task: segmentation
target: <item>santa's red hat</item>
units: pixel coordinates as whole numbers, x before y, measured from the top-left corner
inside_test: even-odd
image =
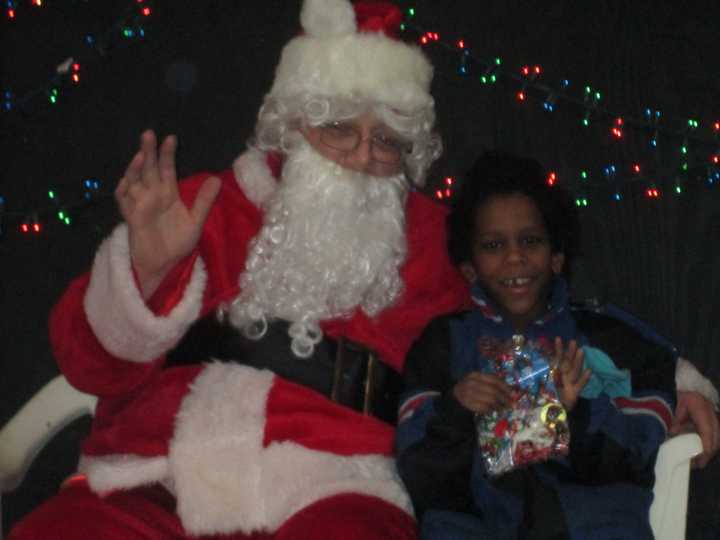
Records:
[[[300,15],[303,33],[290,41],[284,48],[276,73],[270,96],[280,99],[306,94],[330,97],[353,97],[387,104],[394,108],[408,112],[434,105],[429,92],[433,68],[419,48],[400,41],[396,36],[403,16],[397,6],[386,2],[359,1],[352,4],[347,0],[305,0]]]

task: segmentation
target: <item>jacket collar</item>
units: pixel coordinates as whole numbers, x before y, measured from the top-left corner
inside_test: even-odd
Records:
[[[547,309],[543,315],[532,323],[532,326],[542,326],[551,323],[560,315],[567,312],[569,304],[569,296],[567,282],[563,277],[555,276],[552,283],[550,296],[548,300]],[[478,284],[474,284],[471,290],[472,300],[480,314],[489,321],[498,324],[507,324],[497,307],[488,296],[486,291]]]

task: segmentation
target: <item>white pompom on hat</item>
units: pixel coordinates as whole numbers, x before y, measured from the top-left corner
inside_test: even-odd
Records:
[[[401,111],[409,112],[434,105],[429,92],[433,71],[431,64],[418,47],[407,44],[396,38],[403,15],[397,6],[387,2],[358,1],[352,4],[347,0],[304,0],[300,18],[304,33],[292,39],[283,49],[270,96],[280,99],[290,98],[303,94],[331,97],[359,98],[386,104]]]

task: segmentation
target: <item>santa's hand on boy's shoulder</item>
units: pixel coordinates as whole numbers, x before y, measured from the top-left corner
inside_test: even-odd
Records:
[[[477,414],[486,414],[492,411],[499,410],[506,408],[511,404],[512,389],[505,381],[495,375],[476,371],[468,373],[453,387],[452,392],[457,401],[465,408]]]
[[[717,455],[720,448],[720,419],[712,402],[700,393],[691,391],[677,391],[677,406],[674,421],[670,431],[671,436],[683,433],[698,433],[701,439],[703,447],[703,453],[692,459],[693,468],[703,468]]]
[[[554,359],[555,367],[555,383],[560,401],[568,412],[572,410],[576,404],[582,390],[590,379],[591,373],[590,369],[583,369],[583,362],[584,356],[583,349],[579,347],[576,341],[572,340],[565,346],[561,338],[556,336],[555,341],[555,354]]]

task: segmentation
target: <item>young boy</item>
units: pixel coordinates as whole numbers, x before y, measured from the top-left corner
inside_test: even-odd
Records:
[[[550,187],[538,162],[490,152],[479,158],[468,177],[448,221],[449,253],[471,284],[473,305],[469,310],[433,320],[409,352],[404,375],[405,390],[400,409],[397,437],[399,471],[413,500],[424,538],[539,539],[653,539],[647,515],[651,503],[655,457],[671,423],[675,397],[673,352],[616,325],[600,314],[571,311],[563,272],[575,252],[576,216],[571,199],[557,186]],[[550,351],[550,361],[560,363],[556,380],[559,397],[568,414],[570,442],[568,455],[517,468],[495,477],[487,473],[477,441],[475,417],[509,407],[511,389],[505,381],[485,371],[490,355],[515,335]]]

